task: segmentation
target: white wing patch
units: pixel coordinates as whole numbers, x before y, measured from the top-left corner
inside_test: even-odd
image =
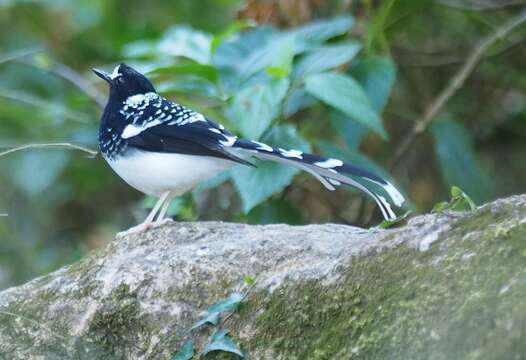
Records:
[[[251,142],[257,145],[259,145],[258,146],[257,150],[261,150],[269,152],[273,152],[273,148],[266,144],[253,140]]]
[[[342,166],[343,164],[344,163],[340,160],[330,158],[326,160],[321,162],[315,162],[314,165],[324,168],[329,169],[336,167]]]
[[[303,159],[303,152],[296,150],[287,150],[280,148],[279,147],[279,152],[284,156],[286,157],[293,158]]]
[[[205,117],[202,114],[193,112],[192,111],[191,115],[186,118],[177,125],[185,125],[191,123],[193,123],[199,121],[206,121]]]
[[[227,147],[232,147],[237,140],[237,136],[223,135],[224,136],[226,140],[220,140],[219,143],[224,146]]]
[[[122,139],[127,139],[138,135],[142,132],[147,129],[158,125],[162,122],[158,120],[153,120],[142,125],[138,125],[132,124],[126,126],[121,135]]]

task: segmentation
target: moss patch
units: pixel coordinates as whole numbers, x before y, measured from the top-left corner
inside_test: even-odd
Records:
[[[135,353],[137,348],[147,347],[148,344],[143,344],[145,338],[140,339],[139,334],[145,335],[149,334],[149,330],[140,313],[140,305],[134,294],[129,292],[129,286],[126,284],[120,284],[109,296],[109,298],[101,301],[101,306],[94,314],[89,326],[87,333],[83,336],[77,339],[75,347],[79,352],[90,356],[95,359],[103,358],[120,359],[126,359],[130,353]]]
[[[234,334],[239,333],[245,324],[252,322],[256,333],[248,340],[240,340],[247,354],[257,354],[269,348],[287,359],[360,359],[379,358],[402,359],[484,359],[523,358],[526,353],[526,247],[526,224],[508,222],[509,209],[503,208],[496,212],[484,210],[462,220],[432,245],[429,251],[423,252],[402,246],[396,249],[353,260],[342,274],[343,280],[336,286],[324,286],[318,281],[311,281],[300,284],[290,284],[271,294],[258,294],[249,301],[233,324]]]

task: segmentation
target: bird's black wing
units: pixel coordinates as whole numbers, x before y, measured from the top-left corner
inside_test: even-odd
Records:
[[[208,120],[207,123],[194,123],[183,125],[175,125],[161,124],[151,127],[128,139],[128,145],[142,150],[156,152],[174,153],[191,155],[208,156],[226,159],[241,163],[248,165],[252,164],[224,150],[236,141],[236,137],[226,131],[221,133],[214,132],[210,129],[217,129],[209,125]]]
[[[230,147],[236,142],[237,138],[222,126],[206,118],[202,115],[161,97],[152,100],[145,106],[140,104],[134,109],[127,109],[131,122],[122,132],[121,137],[127,140],[128,146],[146,151],[217,157],[248,165],[252,165],[251,163],[238,157],[225,149]]]

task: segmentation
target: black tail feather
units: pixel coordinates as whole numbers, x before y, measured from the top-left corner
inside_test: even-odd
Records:
[[[329,190],[333,190],[342,183],[352,186],[364,192],[373,198],[378,205],[385,219],[391,220],[397,218],[391,207],[391,204],[381,195],[377,193],[372,189],[353,179],[349,176],[360,178],[376,184],[383,188],[387,193],[394,204],[398,206],[402,205],[404,201],[404,197],[391,183],[375,174],[361,168],[345,163],[339,159],[326,158],[306,153],[296,150],[287,150],[280,148],[274,148],[266,144],[260,142],[237,139],[232,148],[232,151],[250,154],[261,159],[280,162],[297,167],[313,175]]]

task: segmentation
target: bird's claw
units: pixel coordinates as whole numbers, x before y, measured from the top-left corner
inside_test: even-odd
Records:
[[[165,218],[165,219],[158,221],[146,223],[142,223],[132,227],[127,230],[117,233],[116,237],[121,238],[130,235],[134,234],[138,234],[146,231],[150,229],[159,227],[166,224],[174,222],[174,220],[170,218]]]
[[[159,227],[166,224],[173,223],[174,221],[173,219],[169,218],[165,218],[165,219],[158,221],[154,222],[152,226],[152,228],[157,227]]]
[[[127,230],[117,233],[116,237],[121,238],[129,235],[136,234],[144,232],[149,229],[154,227],[154,223],[148,222],[150,223],[142,223],[132,227]]]

